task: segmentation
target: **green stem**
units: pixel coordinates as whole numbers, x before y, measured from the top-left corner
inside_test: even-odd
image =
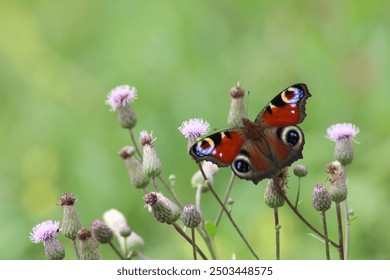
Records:
[[[300,191],[301,179],[299,176],[298,181],[298,187],[296,200],[295,204],[295,208],[299,207],[298,206],[300,195]]]
[[[236,175],[232,172],[231,171],[231,176],[227,188],[224,200],[224,205],[226,205],[228,199],[232,188],[235,176]],[[221,208],[217,216],[215,223],[215,224],[217,227],[219,223],[223,212],[223,209]]]
[[[72,240],[72,244],[74,248],[76,255],[77,259],[80,260],[81,259],[78,249],[77,245],[75,240]]]
[[[206,176],[200,163],[198,164],[203,177],[207,183],[209,189],[212,193],[220,205],[223,209],[228,218],[239,235],[250,251],[257,260],[259,260],[259,258],[252,248],[247,240],[235,222],[229,211],[227,209],[217,194],[214,189],[208,181],[207,176]]]
[[[108,243],[109,245],[119,257],[119,258],[123,260],[125,259],[122,255],[112,243],[110,240]]]
[[[279,222],[278,207],[275,207],[274,210],[275,229],[276,245],[276,260],[280,260],[280,227],[281,229]]]
[[[349,245],[350,231],[350,227],[349,210],[347,197],[344,202],[344,207],[345,225],[345,235],[344,254],[344,258],[346,261],[349,257]],[[344,175],[344,183],[346,188],[347,188],[346,183],[346,166],[344,165],[342,165],[342,167]]]
[[[326,256],[327,260],[330,260],[330,256],[329,243],[327,227],[326,215],[325,211],[323,211],[321,212],[322,216],[322,220],[324,228],[325,245],[326,247]]]
[[[192,239],[193,251],[193,256],[194,260],[197,260],[196,248],[195,237],[195,232],[194,228],[191,228]]]
[[[279,188],[277,188],[277,189],[279,193],[283,198],[291,209],[300,220],[314,232],[318,235],[324,239],[325,239],[324,235],[310,223],[304,218],[302,214],[298,211],[287,197],[284,192],[284,191]],[[330,244],[336,248],[339,249],[339,245],[333,241],[329,239]]]
[[[344,258],[344,254],[343,237],[342,220],[341,214],[340,203],[338,202],[336,202],[336,207],[337,217],[338,227],[339,245],[339,252],[340,260],[343,260]]]
[[[181,235],[192,245],[193,245],[193,243],[190,237],[188,237],[188,236],[175,222],[173,225],[176,230]],[[196,249],[200,256],[205,260],[207,260],[207,258],[198,246],[195,244]]]
[[[129,129],[130,135],[132,141],[136,151],[141,160],[142,160],[142,154],[139,149],[137,144],[137,140],[136,142],[135,137],[132,129]]]

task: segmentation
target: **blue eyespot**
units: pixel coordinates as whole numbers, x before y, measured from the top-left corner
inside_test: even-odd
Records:
[[[242,160],[237,160],[234,162],[234,166],[237,171],[244,173],[249,172],[251,169],[251,167],[246,161]]]

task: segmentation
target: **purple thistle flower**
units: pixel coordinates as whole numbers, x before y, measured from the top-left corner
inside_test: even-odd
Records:
[[[355,124],[347,123],[339,123],[331,126],[327,129],[327,133],[326,137],[330,140],[332,141],[345,140],[349,141],[354,139],[354,138],[359,132],[359,128],[354,125]]]
[[[56,238],[55,237],[59,231],[59,221],[57,221],[53,222],[52,220],[48,220],[48,221],[43,222],[35,226],[30,233],[30,240],[34,243],[46,242],[47,241],[51,239]]]
[[[181,133],[186,137],[184,138],[189,138],[191,137],[196,138],[201,136],[208,132],[210,127],[209,123],[200,119],[189,119],[188,121],[184,121],[180,127],[178,128]]]
[[[118,86],[110,91],[107,97],[106,104],[110,105],[111,106],[111,110],[114,111],[121,107],[124,107],[131,102],[133,102],[137,97],[137,91],[135,87],[131,87],[128,85],[121,85],[123,86]]]

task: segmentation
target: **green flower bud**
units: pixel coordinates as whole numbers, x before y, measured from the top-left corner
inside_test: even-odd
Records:
[[[92,224],[92,232],[95,238],[98,242],[103,244],[108,243],[113,239],[113,231],[103,222],[99,220],[95,220]]]
[[[272,178],[268,180],[264,196],[264,200],[267,205],[272,208],[277,208],[283,206],[285,201],[284,200],[283,196],[279,193],[280,189],[283,193],[285,190],[285,186],[287,185],[288,169],[289,168],[285,168]]]
[[[344,201],[347,197],[348,192],[345,181],[345,175],[344,170],[340,162],[338,161],[334,161],[327,166],[326,171],[328,174],[328,179],[331,184],[330,191],[329,189],[332,199],[332,201],[336,202],[340,202]]]
[[[307,175],[308,171],[306,167],[302,165],[297,165],[294,169],[293,171],[296,176],[299,177],[305,177]]]
[[[64,259],[65,255],[65,251],[64,247],[60,242],[59,240],[55,238],[51,238],[43,242],[45,253],[48,259],[51,260],[60,260]]]
[[[152,178],[156,177],[160,175],[162,171],[162,166],[160,161],[154,148],[153,143],[155,140],[152,136],[152,135],[147,133],[146,131],[142,131],[141,133],[140,142],[143,148],[143,170],[146,176],[150,178]]]
[[[184,206],[182,216],[182,220],[184,225],[190,228],[194,228],[198,226],[201,222],[201,218],[200,214],[197,210],[195,206],[191,204],[189,204]]]
[[[156,220],[162,223],[172,224],[176,222],[180,217],[181,212],[177,205],[176,205],[171,201],[160,193],[151,192],[144,195],[144,200],[145,204],[147,204],[149,209],[153,214]]]
[[[326,211],[331,207],[331,203],[332,201],[331,196],[327,189],[322,185],[316,185],[313,190],[312,199],[312,204],[314,208],[318,211]]]

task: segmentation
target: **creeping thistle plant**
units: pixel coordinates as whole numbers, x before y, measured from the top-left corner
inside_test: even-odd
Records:
[[[192,259],[219,259],[215,249],[215,241],[219,224],[222,216],[226,216],[240,238],[255,259],[260,259],[256,251],[262,248],[253,248],[233,216],[232,208],[235,201],[230,195],[236,177],[232,171],[223,199],[218,195],[214,188],[219,183],[217,178],[218,166],[209,162],[198,163],[199,170],[195,172],[190,181],[195,191],[194,201],[183,205],[174,190],[175,175],[170,175],[167,181],[162,175],[162,163],[154,146],[156,138],[142,129],[138,143],[133,130],[138,122],[136,114],[131,104],[138,97],[136,88],[125,85],[114,88],[107,96],[106,104],[111,105],[111,111],[118,111],[118,121],[122,128],[128,130],[132,144],[119,149],[119,156],[123,161],[129,176],[130,182],[140,192],[139,197],[157,222],[172,226],[192,248]],[[288,192],[289,167],[284,168],[268,180],[264,192],[264,203],[273,209],[275,226],[275,259],[281,259],[281,251],[280,237],[282,228],[279,213],[281,207],[287,205],[298,218],[312,231],[312,235],[325,244],[325,258],[330,260],[330,248],[336,248],[340,259],[348,259],[350,226],[353,211],[348,208],[347,199],[348,195],[346,175],[346,167],[353,159],[352,141],[360,130],[353,124],[335,124],[328,128],[326,137],[335,142],[334,161],[325,166],[330,187],[326,188],[323,184],[317,184],[313,189],[311,200],[313,208],[321,214],[322,222],[322,230],[312,224],[298,208],[303,201],[300,191],[305,177],[309,175],[307,167],[297,164],[292,172],[298,179],[297,191],[295,195]],[[55,236],[62,234],[73,242],[76,259],[101,259],[98,246],[109,245],[120,259],[150,259],[142,254],[146,242],[128,225],[125,215],[113,208],[103,213],[102,220],[98,219],[91,223],[90,229],[82,226],[75,206],[76,198],[74,194],[64,193],[58,204],[63,207],[63,218],[61,228],[60,222],[49,220],[35,226],[30,234],[30,238],[33,243],[43,243],[47,259],[63,259],[65,255],[64,247]],[[243,100],[245,95],[244,89],[238,84],[230,90],[231,103],[228,115],[228,124],[236,127],[243,124],[241,120],[247,116]],[[187,140],[187,147],[182,151],[187,152],[196,141],[210,130],[209,123],[199,118],[185,120],[178,129]],[[211,193],[220,207],[213,223],[202,214],[202,196],[206,193]],[[334,203],[336,210],[336,219],[338,227],[338,241],[331,240],[328,233],[326,213]],[[344,207],[344,218],[343,220],[341,207],[342,203]],[[199,236],[205,245],[199,246]],[[148,188],[151,181],[153,192]],[[294,203],[289,200],[292,195]]]

